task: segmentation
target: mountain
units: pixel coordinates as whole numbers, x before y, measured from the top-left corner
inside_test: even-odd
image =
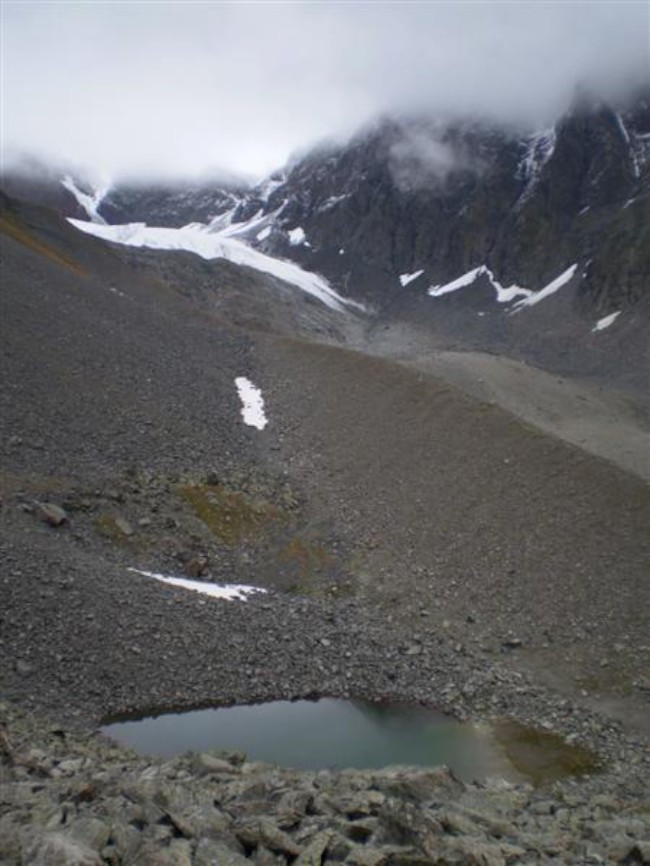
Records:
[[[93,206],[87,207],[82,202],[90,203],[95,196],[95,186],[85,174],[76,167],[58,163],[51,164],[31,155],[10,153],[3,155],[3,165],[0,177],[0,188],[7,196],[29,203],[48,207],[67,217],[82,219],[93,218]],[[101,184],[96,185],[101,189]]]
[[[227,177],[220,179],[185,182],[160,182],[148,183],[144,181],[117,182],[107,193],[98,208],[107,223],[145,222],[150,225],[166,227],[180,227],[193,222],[208,223],[225,212],[233,210],[247,194],[249,186],[242,178]]]
[[[78,175],[42,171],[34,181],[8,187],[16,196],[51,206],[65,215],[86,220],[75,225],[109,240],[134,246],[189,250],[209,259],[224,258],[286,278],[286,260],[296,263],[293,284],[325,286],[326,296],[361,301],[370,314],[375,344],[391,339],[391,328],[405,322],[420,333],[425,353],[435,347],[500,353],[562,374],[588,377],[633,392],[647,402],[647,372],[650,362],[647,334],[650,302],[650,95],[646,90],[615,106],[581,93],[554,126],[531,132],[468,118],[384,117],[363,128],[348,143],[324,143],[298,156],[255,187],[230,177],[191,183],[118,182],[103,188]]]
[[[581,297],[604,314],[638,301],[650,281],[650,101],[645,93],[620,110],[595,100],[581,99],[552,127],[529,135],[475,121],[434,121],[422,118],[384,119],[362,131],[345,146],[318,148],[293,164],[266,199],[252,191],[248,213],[239,205],[232,218],[241,219],[257,208],[270,217],[271,230],[259,243],[268,250],[291,257],[327,275],[350,293],[371,300],[379,306],[393,305],[408,275],[418,274],[410,289],[444,285],[484,265],[501,285],[540,290],[576,263]]]

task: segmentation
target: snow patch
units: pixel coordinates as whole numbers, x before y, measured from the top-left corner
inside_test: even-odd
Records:
[[[618,311],[604,317],[597,321],[596,325],[592,329],[592,333],[599,332],[609,327],[617,319],[621,312],[622,311]]]
[[[105,225],[106,221],[98,212],[98,208],[111,186],[107,183],[103,184],[94,191],[92,195],[85,193],[77,187],[72,177],[68,175],[61,180],[62,186],[68,190],[74,197],[78,203],[85,211],[92,222]]]
[[[242,405],[241,413],[245,424],[261,430],[265,428],[268,422],[264,410],[264,401],[261,392],[250,380],[245,377],[236,377],[235,382]]]
[[[403,274],[398,277],[403,288],[404,287],[424,273],[423,269],[414,272],[409,274]]]
[[[259,232],[256,236],[257,241],[262,241],[269,237],[272,231],[271,227],[267,226]]]
[[[243,230],[241,225],[231,226],[220,232],[211,231],[209,227],[201,224],[192,224],[182,228],[150,227],[143,223],[134,223],[122,225],[103,225],[69,218],[70,223],[78,229],[108,241],[132,246],[171,250],[186,250],[209,260],[221,258],[271,275],[295,286],[338,312],[345,312],[346,307],[365,311],[365,307],[359,303],[342,297],[332,288],[323,276],[304,270],[296,264],[267,255],[230,236]],[[248,229],[268,217],[259,218],[257,214],[250,222],[245,224]]]
[[[303,227],[297,227],[289,231],[288,230],[289,241],[292,246],[303,245],[306,241],[306,236]]]
[[[505,288],[495,277],[492,271],[487,266],[483,265],[470,271],[458,278],[446,284],[433,286],[428,289],[428,295],[432,297],[439,297],[470,285],[482,276],[486,276],[496,292],[498,303],[508,303],[520,296],[526,298],[532,294],[530,290],[514,285]]]
[[[134,568],[128,568],[128,571],[147,577],[155,579],[166,584],[201,593],[215,598],[246,601],[248,596],[257,593],[266,593],[265,589],[258,587],[236,584],[219,584],[167,576]]]
[[[517,312],[526,307],[533,306],[556,292],[572,279],[578,266],[576,262],[538,292],[530,293],[529,297],[523,299],[516,304],[513,312]]]

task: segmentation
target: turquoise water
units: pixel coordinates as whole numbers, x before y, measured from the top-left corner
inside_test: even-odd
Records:
[[[264,761],[302,769],[345,768],[378,768],[398,764],[428,766],[447,765],[462,779],[481,778],[491,774],[507,775],[507,765],[497,747],[475,727],[459,723],[431,710],[407,706],[383,705],[354,701],[321,699],[317,701],[285,701],[167,714],[111,724],[101,728],[104,733],[141,753],[167,757],[189,751],[203,751],[216,748],[246,751],[249,760]]]

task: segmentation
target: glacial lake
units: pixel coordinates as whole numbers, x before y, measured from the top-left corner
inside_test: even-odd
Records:
[[[249,759],[305,769],[348,768],[368,769],[400,764],[427,766],[448,765],[459,778],[467,780],[495,775],[519,778],[495,740],[479,727],[457,722],[434,711],[417,707],[328,699],[284,701],[166,714],[110,724],[101,729],[103,733],[143,754],[168,757],[190,751],[220,749],[245,751]]]

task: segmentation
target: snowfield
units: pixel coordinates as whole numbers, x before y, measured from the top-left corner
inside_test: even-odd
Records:
[[[105,240],[130,246],[170,250],[182,250],[194,253],[207,260],[224,259],[268,274],[295,286],[337,312],[344,312],[348,309],[364,310],[363,304],[341,297],[322,276],[305,270],[291,262],[274,258],[252,248],[232,235],[252,228],[266,219],[256,215],[251,221],[238,227],[230,226],[218,232],[212,231],[207,226],[195,223],[179,228],[152,227],[140,222],[121,225],[104,225],[73,219],[67,220],[77,229]]]

